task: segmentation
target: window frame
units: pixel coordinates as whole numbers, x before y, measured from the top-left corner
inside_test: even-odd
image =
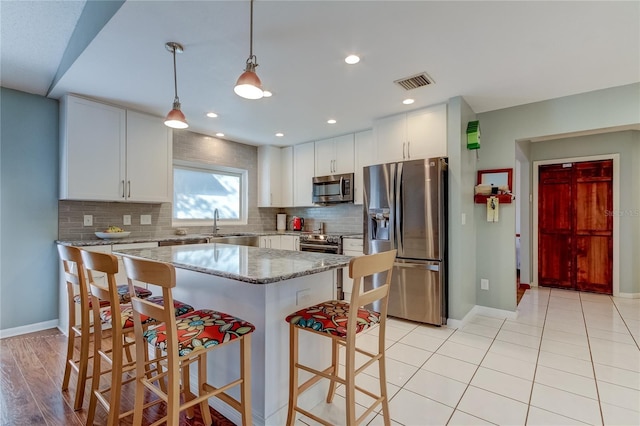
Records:
[[[222,218],[218,219],[218,224],[233,225],[248,225],[248,170],[208,163],[203,163],[194,161],[178,160],[174,160],[172,166],[172,177],[171,181],[172,187],[172,200],[171,215],[173,227],[212,226],[214,222],[213,218],[209,219],[179,219],[175,217],[174,202],[175,198],[174,179],[174,172],[176,168],[198,172],[209,173],[216,173],[240,177],[240,195],[239,199],[240,205],[239,219],[226,219]]]

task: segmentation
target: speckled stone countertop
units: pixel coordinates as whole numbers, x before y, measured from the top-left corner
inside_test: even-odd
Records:
[[[100,239],[82,240],[69,241],[65,240],[56,240],[56,244],[68,245],[80,247],[87,246],[93,246],[119,244],[126,244],[152,242],[171,241],[177,241],[190,240],[202,238],[214,238],[211,234],[206,235],[200,234],[189,234],[182,236],[177,235],[154,237],[140,237],[130,236],[126,238]],[[261,232],[231,233],[218,233],[215,237],[236,236],[255,236],[278,235],[301,235],[302,233],[298,231],[265,231]]]
[[[347,266],[351,258],[350,256],[271,249],[216,243],[160,247],[156,248],[116,250],[113,254],[137,257],[173,264],[176,268],[185,269],[254,284],[266,284],[318,273]]]

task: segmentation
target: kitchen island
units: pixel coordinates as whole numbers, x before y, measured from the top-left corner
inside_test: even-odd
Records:
[[[336,272],[348,264],[350,258],[346,256],[270,249],[216,243],[113,251],[116,255],[137,257],[173,264],[176,268],[177,285],[173,292],[174,297],[199,308],[208,308],[232,314],[253,323],[256,327],[252,341],[252,406],[254,425],[281,425],[285,423],[288,400],[288,366],[289,332],[285,317],[295,310],[336,297]],[[230,345],[214,351],[208,356],[208,379],[213,386],[239,378],[239,345]],[[300,346],[307,362],[317,367],[326,366],[330,361],[330,345],[312,336],[301,336]],[[239,414],[218,399],[213,397],[209,402],[217,410],[237,424],[241,422]],[[322,382],[304,395],[312,406],[324,399],[327,386]],[[238,398],[240,390],[234,389],[230,393]],[[301,374],[301,381],[309,377]]]

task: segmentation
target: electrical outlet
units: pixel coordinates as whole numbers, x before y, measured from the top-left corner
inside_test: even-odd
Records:
[[[84,215],[83,218],[83,225],[86,226],[93,226],[93,216],[91,215]]]
[[[131,215],[123,215],[123,225],[131,225]]]
[[[143,225],[151,225],[151,215],[141,215],[140,218],[140,224]]]
[[[484,279],[481,279],[481,289],[484,290],[489,290],[489,281],[490,280],[482,278]]]

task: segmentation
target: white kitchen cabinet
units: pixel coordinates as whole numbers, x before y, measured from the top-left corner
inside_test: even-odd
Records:
[[[73,96],[67,95],[61,99],[61,156],[60,199],[110,201],[152,202],[169,202],[172,198],[171,190],[172,134],[159,118]]]
[[[280,235],[281,241],[280,248],[286,250],[298,251],[299,249],[299,236],[289,235],[282,235],[281,237]]]
[[[374,136],[376,148],[376,162],[381,163],[429,158],[447,155],[447,137],[446,133],[447,123],[447,104],[442,104],[422,109],[377,120],[374,125]]]
[[[260,236],[260,240],[259,244],[260,248],[264,248],[279,249],[281,248],[281,236],[277,235],[269,235],[265,236]]]
[[[299,236],[291,235],[269,235],[265,236],[260,236],[259,241],[259,247],[264,248],[281,249],[286,250],[299,251]]]
[[[343,254],[347,256],[352,256],[356,257],[364,255],[363,250],[363,239],[359,238],[343,238]],[[352,293],[353,281],[349,276],[349,267],[344,267],[346,268],[342,268],[343,278],[343,288],[344,296],[345,300],[349,301]]]
[[[293,197],[294,189],[293,154],[293,146],[281,148],[281,192],[281,207],[290,207],[294,205]]]
[[[282,191],[282,174],[281,165],[282,165],[280,148],[273,146],[259,146],[258,149],[258,207],[278,207],[281,205]]]
[[[294,206],[299,207],[312,206],[312,180],[314,176],[314,142],[307,142],[309,143],[299,144],[294,146],[294,161],[293,165],[294,175]]]
[[[173,197],[172,190],[172,131],[164,123],[161,118],[127,110],[126,169],[126,200],[132,202],[172,202]]]
[[[375,164],[375,154],[373,134],[373,130],[368,130],[356,133],[354,134],[355,159],[354,188],[354,204],[363,204],[363,167]]]
[[[323,176],[337,174],[354,173],[354,134],[349,134],[341,136],[318,141],[315,142],[315,176]]]

